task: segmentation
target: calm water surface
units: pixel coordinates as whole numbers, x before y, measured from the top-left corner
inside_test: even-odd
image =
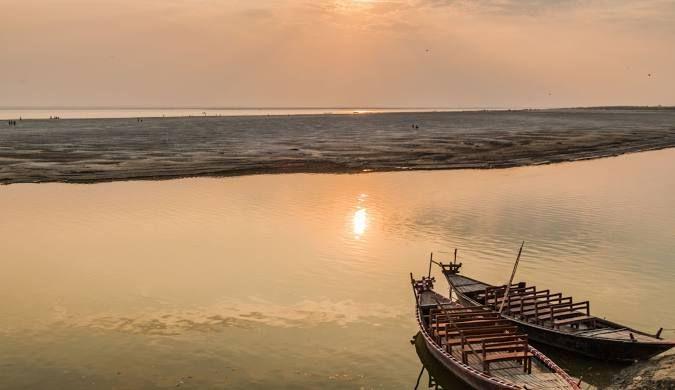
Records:
[[[486,171],[399,172],[356,175],[286,175],[148,182],[123,182],[91,185],[33,184],[0,187],[0,234],[4,240],[0,266],[0,389],[184,388],[203,389],[298,388],[413,389],[422,366],[418,349],[409,342],[416,332],[408,272],[425,273],[430,250],[441,258],[457,247],[467,275],[501,284],[509,275],[521,239],[527,242],[517,277],[591,302],[594,313],[653,333],[660,327],[675,328],[672,298],[675,294],[675,149],[569,164]],[[560,363],[593,383],[602,384],[612,370],[597,362],[579,362],[561,355]],[[442,291],[447,284],[437,276]]]

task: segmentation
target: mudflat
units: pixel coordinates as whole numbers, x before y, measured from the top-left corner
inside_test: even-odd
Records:
[[[98,119],[21,120],[16,127],[0,122],[0,183],[53,182],[94,182],[139,179],[158,179],[197,176],[229,176],[250,174],[303,172],[350,173],[378,171],[513,167],[602,157],[675,146],[675,109],[567,109],[558,110],[487,111],[321,115],[201,117]]]

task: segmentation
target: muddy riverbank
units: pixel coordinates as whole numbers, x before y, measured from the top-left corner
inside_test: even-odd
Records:
[[[45,182],[95,182],[136,179],[159,179],[198,176],[229,176],[253,174],[302,172],[347,173],[378,171],[513,167],[610,156],[633,152],[675,147],[675,110],[633,109],[583,109],[578,110],[446,112],[319,115],[146,118],[35,120],[21,120],[16,127],[0,123],[0,183]]]

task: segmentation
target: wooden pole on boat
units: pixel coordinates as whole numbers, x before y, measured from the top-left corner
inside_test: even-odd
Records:
[[[415,282],[414,277],[412,272],[410,273],[411,283],[413,291],[415,297],[416,307],[420,305],[419,304],[417,292],[415,286]]]
[[[449,284],[449,299],[452,300],[453,293],[453,289],[452,284]],[[453,264],[456,265],[457,263],[457,248],[455,248],[454,251],[454,255]]]
[[[519,262],[524,244],[524,241],[523,241],[519,250],[515,264],[509,281],[507,285],[506,290],[499,309],[499,310],[500,315],[502,311],[507,298],[509,293],[510,288],[514,278]]]
[[[433,253],[432,251],[430,255],[429,268],[428,273],[428,277],[430,277],[431,271],[433,260]]]

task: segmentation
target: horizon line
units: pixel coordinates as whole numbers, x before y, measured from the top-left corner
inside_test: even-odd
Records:
[[[74,110],[95,109],[105,110],[126,109],[146,109],[150,110],[163,109],[171,110],[182,109],[236,110],[305,110],[338,109],[345,110],[352,109],[393,110],[397,109],[406,110],[424,109],[425,110],[444,110],[449,109],[456,110],[460,109],[515,110],[540,109],[542,110],[551,109],[578,109],[583,108],[587,109],[598,108],[675,108],[675,105],[639,105],[622,104],[618,105],[601,105],[579,106],[512,106],[508,107],[500,106],[369,106],[365,105],[361,106],[357,105],[353,106],[210,106],[206,105],[202,106],[197,105],[175,106],[132,105],[128,106],[122,105],[94,105],[90,106],[86,105],[41,105],[31,106],[27,105],[5,106],[0,106],[0,110],[33,110],[56,109]]]

